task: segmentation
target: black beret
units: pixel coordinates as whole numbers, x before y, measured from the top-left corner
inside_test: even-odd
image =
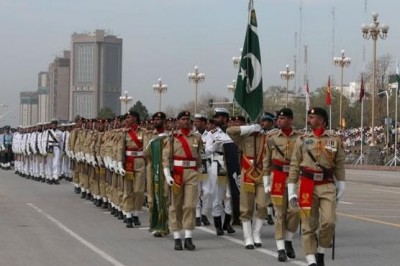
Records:
[[[286,117],[293,118],[293,111],[289,108],[283,108],[279,111],[278,111],[276,116],[279,117],[277,116],[282,116]]]
[[[215,120],[213,119],[209,119],[208,118],[207,123],[215,124]]]
[[[244,116],[240,115],[238,116],[236,116],[235,119],[236,120],[240,121],[244,123],[246,122],[246,120]]]
[[[190,117],[190,112],[186,111],[182,111],[177,115],[177,119],[179,119],[183,117],[183,116],[187,116]]]
[[[8,125],[4,126],[4,129],[10,129],[10,127],[11,126]]]
[[[311,108],[308,112],[309,115],[312,114],[321,116],[324,120],[326,122],[328,122],[328,115],[325,109],[318,107],[313,107],[315,108]]]
[[[166,119],[166,114],[162,112],[157,112],[153,114],[152,119],[156,119],[154,118],[158,117],[162,119]]]
[[[126,114],[126,116],[129,115],[135,116],[139,122],[140,119],[140,116],[138,112],[136,111],[128,111]]]
[[[271,113],[267,112],[264,112],[261,117],[261,120],[268,120],[273,121],[275,120],[275,116]]]

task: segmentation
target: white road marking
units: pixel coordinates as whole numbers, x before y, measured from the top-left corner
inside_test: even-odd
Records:
[[[349,205],[353,205],[354,203],[342,201],[340,201],[338,202],[344,204]]]
[[[391,191],[387,190],[375,189],[371,189],[374,191],[384,192],[391,193],[400,194],[400,192],[398,191]]]
[[[106,252],[95,246],[83,238],[56,219],[39,208],[33,204],[32,203],[28,203],[26,204],[35,210],[48,219],[56,225],[61,229],[87,247],[99,255],[107,261],[116,266],[125,266],[125,265],[121,263],[108,254]]]
[[[266,254],[275,258],[277,258],[277,253],[273,251],[263,248],[255,248],[255,252],[256,251]],[[243,246],[243,240],[241,240],[225,235],[224,236],[220,236],[220,237],[225,239],[226,240],[233,242],[242,246]],[[288,259],[288,261],[286,262],[296,265],[305,266],[309,265],[306,263],[298,260],[294,260]],[[204,227],[196,227],[196,231],[198,229],[208,233],[211,234],[215,235],[215,231],[211,229]]]

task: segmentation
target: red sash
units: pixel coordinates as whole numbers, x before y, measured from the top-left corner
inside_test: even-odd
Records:
[[[288,172],[283,172],[282,169],[278,169],[278,167],[273,167],[272,173],[273,173],[272,179],[271,190],[271,200],[275,206],[281,206],[282,204],[282,200],[285,194],[286,184],[286,179],[288,175]],[[277,166],[281,166],[282,167],[289,164],[287,162],[283,162],[279,160],[272,160],[272,163]]]
[[[181,192],[180,191],[183,184],[183,175],[184,169],[191,169],[196,170],[196,167],[191,167],[173,166],[173,174],[174,182],[173,189],[175,193]],[[176,135],[175,137],[181,144],[185,154],[185,156],[174,156],[174,160],[194,160],[193,156],[191,152],[190,147],[184,135]]]
[[[125,156],[125,164],[126,178],[131,179],[133,179],[134,167],[135,156]],[[142,142],[138,139],[136,132],[132,130],[130,130],[129,129],[128,134],[133,142],[135,143],[137,147],[135,148],[126,148],[125,152],[126,151],[142,151],[143,146]]]

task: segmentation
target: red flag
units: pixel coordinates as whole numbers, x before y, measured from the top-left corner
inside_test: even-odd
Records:
[[[361,76],[360,94],[359,96],[359,100],[361,103],[365,94],[365,91],[363,77],[363,73]]]
[[[332,103],[331,93],[330,80],[330,75],[328,80],[327,91],[326,98],[325,100],[326,104],[330,106]]]

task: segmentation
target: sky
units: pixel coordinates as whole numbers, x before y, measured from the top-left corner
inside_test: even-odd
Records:
[[[47,71],[49,63],[64,50],[70,49],[71,33],[91,32],[97,29],[103,29],[123,39],[123,64],[122,91],[127,91],[135,103],[139,99],[152,113],[158,110],[158,99],[152,87],[160,77],[168,87],[168,92],[161,97],[163,107],[180,105],[194,100],[195,92],[194,84],[188,82],[187,74],[194,71],[194,66],[198,66],[200,72],[205,73],[205,81],[198,86],[198,98],[209,93],[222,97],[232,97],[227,87],[238,76],[231,57],[240,55],[240,49],[243,45],[248,16],[248,0],[31,0],[0,0],[0,34],[1,38],[0,53],[0,124],[18,125],[19,95],[20,91],[35,91],[37,87],[37,74],[42,71]],[[295,56],[304,51],[299,47],[308,46],[308,60],[307,69],[311,90],[326,85],[329,74],[338,77],[341,70],[332,63],[332,56],[340,56],[340,50],[345,49],[345,55],[352,58],[351,66],[345,69],[344,82],[356,81],[363,66],[363,47],[365,47],[365,61],[372,61],[372,40],[364,41],[361,32],[361,23],[372,23],[371,13],[376,10],[379,14],[378,21],[390,25],[388,39],[377,41],[377,56],[389,54],[396,60],[399,56],[400,30],[398,20],[399,1],[385,0],[254,0],[258,23],[258,31],[262,60],[264,90],[273,85],[285,86],[286,82],[281,79],[279,73],[288,64],[293,68]],[[301,62],[298,73],[304,72],[305,66]],[[297,77],[300,86],[303,80]]]

